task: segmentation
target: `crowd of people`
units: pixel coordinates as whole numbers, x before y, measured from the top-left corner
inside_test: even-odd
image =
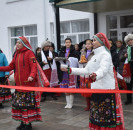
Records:
[[[133,55],[132,51],[133,41],[133,34],[128,34],[124,39],[126,44],[119,40],[114,43],[111,39],[107,39],[106,35],[102,33],[97,33],[93,38],[93,40],[89,39],[86,39],[83,45],[76,44],[72,46],[72,41],[70,38],[66,38],[64,42],[64,46],[60,49],[59,53],[55,52],[55,48],[54,44],[49,41],[44,41],[41,46],[36,49],[35,53],[34,53],[30,44],[26,38],[22,36],[17,39],[16,46],[12,61],[9,66],[5,55],[0,49],[0,85],[9,85],[8,77],[11,76],[9,72],[14,71],[14,78],[16,86],[31,86],[57,88],[66,88],[99,89],[113,89],[111,90],[119,89],[118,87],[117,76],[118,74],[122,76],[126,79],[128,77],[124,77],[124,69],[126,60],[128,64],[129,78],[128,83],[125,79],[126,85],[128,90],[132,90],[133,82]],[[89,121],[89,130],[125,130],[121,99],[119,94],[113,94],[115,93],[107,94],[102,93],[100,94],[94,94],[85,93],[81,94],[85,99],[88,106],[84,109],[90,112]],[[10,89],[0,88],[0,108],[4,108],[3,103],[12,99],[12,118],[16,120],[21,122],[19,126],[15,130],[32,130],[32,121],[42,121],[40,109],[40,102],[47,100],[47,96],[51,96],[53,100],[58,100],[56,96],[60,96],[60,93],[49,93],[43,92],[43,93],[31,91],[16,89],[12,97]],[[74,94],[70,93],[65,93],[66,99],[66,104],[64,108],[69,109],[73,107],[74,98]],[[132,94],[127,94],[127,100],[124,105],[132,104]]]

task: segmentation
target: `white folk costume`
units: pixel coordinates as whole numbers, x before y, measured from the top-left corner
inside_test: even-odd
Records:
[[[82,69],[76,68],[70,68],[71,74],[80,75],[89,74],[87,75],[94,74],[95,74],[95,78],[96,77],[91,84],[91,89],[118,89],[118,84],[116,79],[116,75],[114,73],[112,61],[110,52],[109,51],[109,45],[108,40],[104,34],[103,33],[99,33],[94,36],[94,37],[97,41],[103,45],[103,46],[94,49],[94,56],[90,59],[85,68],[80,68]],[[91,98],[90,109],[89,126],[89,130],[123,130],[125,129],[124,124],[123,114],[121,101],[120,94],[112,94],[114,93],[109,94],[105,94],[101,93],[102,94],[92,94]],[[91,80],[93,79],[89,78],[90,81],[93,81]]]
[[[53,59],[53,56],[52,52],[50,50],[49,53],[49,57],[51,58],[54,60],[52,62],[49,66],[49,64],[44,65],[42,68],[43,69],[45,74],[50,70],[51,70],[51,73],[47,75],[51,76],[49,77],[51,78],[47,78],[50,80],[50,87],[54,87],[59,85],[58,84],[59,80],[58,82],[57,68],[55,61],[55,59]],[[48,63],[46,56],[45,56],[43,51],[41,51],[42,59],[42,61],[46,61],[44,62]]]

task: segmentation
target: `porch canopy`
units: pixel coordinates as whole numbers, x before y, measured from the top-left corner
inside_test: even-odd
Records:
[[[63,8],[74,10],[88,12],[96,13],[103,12],[117,11],[124,10],[128,10],[133,9],[133,0],[50,0],[50,2],[55,2],[55,5],[60,7]]]

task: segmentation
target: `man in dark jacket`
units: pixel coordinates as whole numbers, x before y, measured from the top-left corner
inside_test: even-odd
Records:
[[[123,71],[124,63],[126,58],[123,58],[123,54],[124,55],[126,51],[126,47],[124,46],[122,41],[118,40],[117,42],[116,40],[116,45],[117,49],[116,47],[116,52],[118,55],[118,64],[117,69],[118,73],[122,75]]]

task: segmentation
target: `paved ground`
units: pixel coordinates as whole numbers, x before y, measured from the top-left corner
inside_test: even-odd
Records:
[[[86,105],[85,102],[84,98],[82,97],[78,94],[75,95],[74,107],[71,109],[64,109],[65,103],[65,98],[63,94],[61,97],[59,97],[57,101],[53,101],[51,97],[48,97],[46,102],[41,103],[42,112],[43,122],[39,123],[33,123],[33,130],[88,130],[88,122],[89,122],[88,118],[89,112],[84,111],[85,105]],[[0,110],[0,130],[16,130],[16,128],[19,124],[19,122],[17,122],[11,119],[11,108],[9,103],[6,103],[4,109]],[[132,105],[124,106],[123,105],[124,110],[124,114],[126,130],[133,130],[133,104]],[[122,97],[123,103],[125,100],[125,95],[126,97],[125,93]]]

